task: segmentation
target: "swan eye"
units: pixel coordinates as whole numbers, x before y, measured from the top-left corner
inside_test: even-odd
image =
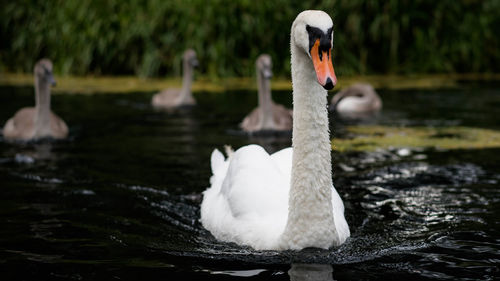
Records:
[[[320,40],[319,49],[320,53],[324,52],[323,51],[328,53],[331,48],[333,47],[332,44],[333,27],[329,28],[325,34],[321,29],[307,25],[306,24],[306,29],[308,33],[309,37],[309,53],[310,53],[314,45],[318,39]]]

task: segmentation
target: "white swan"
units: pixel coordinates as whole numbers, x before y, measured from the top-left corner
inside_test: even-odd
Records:
[[[256,145],[245,146],[230,154],[227,160],[217,149],[212,153],[211,164],[213,175],[210,180],[212,186],[204,192],[201,207],[201,222],[217,239],[242,245],[248,245],[256,249],[297,250],[309,247],[327,248],[342,244],[350,234],[348,225],[344,217],[344,205],[332,183],[331,160],[331,145],[329,136],[327,104],[327,89],[332,89],[337,82],[331,60],[332,36],[332,19],[323,11],[304,11],[297,16],[291,28],[291,53],[293,92],[293,148],[287,148],[270,155],[261,147]]]
[[[51,98],[50,87],[56,83],[53,76],[52,69],[52,62],[48,59],[42,59],[34,66],[34,77],[35,95],[36,103],[35,107],[25,107],[17,111],[14,116],[7,121],[3,129],[3,134],[6,140],[17,140],[26,141],[49,137],[57,139],[62,139],[67,137],[68,133],[68,128],[65,122],[51,110]]]

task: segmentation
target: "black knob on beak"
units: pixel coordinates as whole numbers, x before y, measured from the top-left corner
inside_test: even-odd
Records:
[[[326,82],[324,86],[323,87],[324,89],[329,90],[333,89],[334,87],[334,85],[330,77],[328,77]]]

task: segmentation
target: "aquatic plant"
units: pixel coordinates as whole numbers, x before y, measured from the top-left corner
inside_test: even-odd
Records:
[[[332,140],[332,149],[339,151],[346,151],[350,150],[361,151],[372,151],[380,148],[384,149],[391,148],[425,148],[448,149],[480,149],[500,147],[500,131],[488,129],[467,127],[401,127],[373,126],[353,126],[346,129],[352,137],[346,138],[336,138]]]

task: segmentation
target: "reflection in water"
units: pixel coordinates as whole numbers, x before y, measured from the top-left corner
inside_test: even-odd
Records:
[[[271,154],[280,150],[291,146],[291,134],[275,134],[277,135],[265,136],[249,136],[248,140],[251,143],[257,144],[261,146],[270,154]]]
[[[264,269],[254,269],[252,270],[234,270],[214,271],[210,271],[210,274],[216,274],[227,275],[235,277],[252,277],[257,276],[263,272],[267,271]]]
[[[194,107],[189,106],[179,108],[164,110],[159,110],[160,113],[159,118],[161,118],[157,124],[160,133],[158,141],[162,141],[166,143],[171,142],[179,146],[182,146],[183,151],[182,152],[188,155],[198,154],[197,140],[197,134],[200,130],[199,122],[193,111]],[[174,149],[170,149],[165,151],[171,153],[180,153]]]
[[[37,161],[52,160],[56,155],[52,153],[52,148],[53,144],[51,140],[46,139],[41,141],[24,143],[15,143],[15,149],[13,149],[13,153],[15,150],[14,162],[21,164],[32,164]]]
[[[52,144],[48,142],[45,143],[35,144],[34,149],[35,147],[35,153],[33,156],[33,158],[41,160],[49,159],[53,156],[52,151]]]
[[[239,141],[238,142],[240,146],[235,146],[231,145],[234,150],[236,150],[244,145],[251,144],[256,144],[262,147],[270,154],[291,146],[292,142],[292,133],[288,131],[283,132],[273,131],[261,131],[250,133],[245,132],[239,128],[237,129],[230,129],[225,132],[230,136],[237,137]]]
[[[333,269],[331,265],[315,264],[291,264],[291,268],[288,272],[291,281],[330,281],[334,280],[332,276]]]
[[[334,116],[339,118],[343,123],[350,124],[361,124],[363,125],[376,124],[378,120],[377,120],[380,116],[380,112],[344,112],[342,113],[336,112],[335,111]]]

